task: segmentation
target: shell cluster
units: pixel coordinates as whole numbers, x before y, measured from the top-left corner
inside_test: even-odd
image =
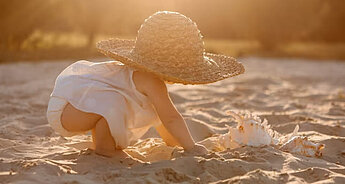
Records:
[[[220,135],[216,137],[212,137],[200,142],[214,151],[222,151],[228,149],[232,149],[243,146],[249,146],[258,147],[267,145],[271,145],[280,146],[279,148],[280,150],[299,154],[310,157],[315,156],[322,156],[321,150],[326,146],[323,144],[317,143],[310,141],[307,137],[299,136],[297,135],[299,128],[298,124],[295,128],[293,132],[290,136],[281,136],[277,131],[272,130],[266,119],[262,120],[257,116],[247,113],[243,116],[230,111],[226,112],[237,120],[237,124],[238,123],[236,128],[229,127],[228,133]]]

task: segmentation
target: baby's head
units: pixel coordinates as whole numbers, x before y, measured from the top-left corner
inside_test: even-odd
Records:
[[[156,75],[168,84],[178,83],[187,84],[205,84],[215,82],[230,77],[238,75],[244,72],[244,68],[242,64],[236,61],[233,57],[217,54],[213,54],[205,52],[204,45],[201,34],[196,24],[189,18],[177,12],[160,11],[147,18],[141,26],[135,40],[111,39],[102,41],[97,43],[97,47],[100,52],[131,67],[144,71],[152,73]]]

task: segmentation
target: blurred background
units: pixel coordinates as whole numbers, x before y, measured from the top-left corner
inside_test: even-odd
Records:
[[[104,57],[95,50],[95,43],[100,40],[111,37],[129,38],[134,39],[141,24],[147,17],[160,10],[177,11],[189,17],[196,22],[204,38],[206,51],[216,53],[222,53],[236,57],[256,56],[263,57],[292,57],[309,58],[321,60],[329,59],[340,60],[345,60],[345,0],[290,0],[286,1],[276,0],[178,0],[84,0],[0,0],[0,62],[7,62],[29,60],[37,61],[42,60],[70,59],[74,58],[83,59]]]

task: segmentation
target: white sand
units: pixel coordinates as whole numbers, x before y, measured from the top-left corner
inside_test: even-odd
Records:
[[[307,135],[311,140],[318,141],[326,145],[321,158],[312,158],[280,151],[270,146],[258,148],[246,147],[200,156],[181,156],[176,148],[168,147],[158,138],[155,131],[150,129],[141,142],[125,151],[147,163],[140,163],[129,160],[122,163],[113,158],[108,158],[97,155],[87,148],[91,140],[91,135],[83,135],[66,138],[57,135],[48,125],[45,114],[49,95],[52,90],[56,76],[71,62],[24,63],[6,64],[0,65],[0,183],[133,183],[137,182],[158,183],[180,182],[193,183],[226,182],[261,183],[312,182],[333,183],[345,183],[345,62],[319,62],[296,60],[245,58],[241,60],[245,65],[246,73],[240,76],[208,85],[196,86],[169,85],[170,94],[177,107],[185,118],[195,140],[200,141],[214,134],[227,132],[226,125],[236,126],[235,121],[224,112],[228,110],[239,111],[248,110],[257,114],[262,118],[266,118],[275,130],[282,134],[287,134],[292,132],[296,124],[300,125],[300,135]]]

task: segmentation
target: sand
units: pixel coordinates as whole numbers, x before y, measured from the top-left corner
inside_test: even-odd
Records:
[[[220,152],[213,152],[203,156],[184,155],[180,149],[166,146],[152,128],[136,145],[125,150],[135,158],[120,161],[114,158],[108,158],[97,155],[90,148],[91,135],[88,134],[65,138],[60,136],[52,130],[48,124],[45,116],[48,99],[53,87],[55,78],[71,61],[32,63],[28,62],[0,65],[0,183],[159,183],[284,183],[345,183],[345,63],[333,61],[319,62],[294,59],[275,59],[241,58],[247,72],[243,75],[207,85],[198,86],[168,85],[172,100],[185,119],[195,140],[200,141],[213,135],[227,133],[227,126],[236,127],[236,121],[226,113],[227,109],[237,112],[246,110],[268,120],[274,130],[284,135],[291,133],[296,125],[300,126],[299,135],[307,135],[309,139],[326,145],[321,158],[307,157],[282,151],[271,146],[265,146],[257,148],[248,146]]]

